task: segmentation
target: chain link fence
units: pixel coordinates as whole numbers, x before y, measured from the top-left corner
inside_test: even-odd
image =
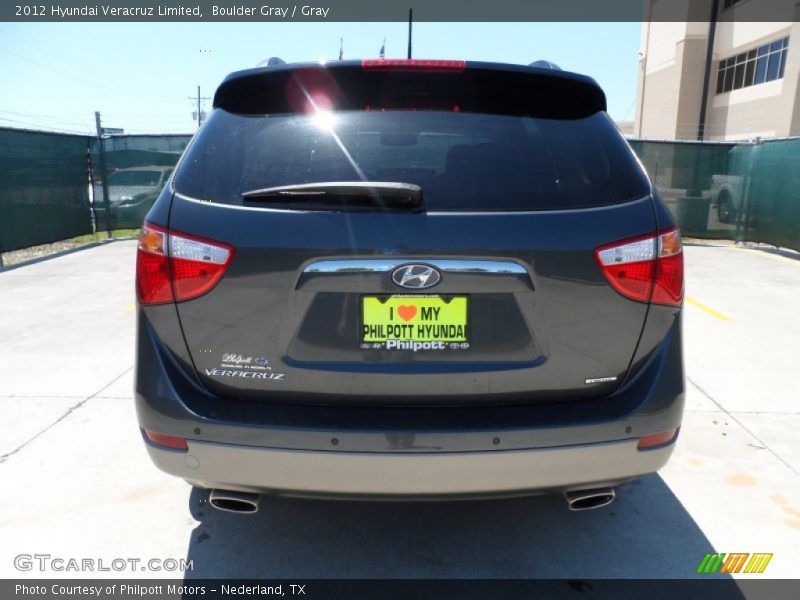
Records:
[[[87,136],[44,133],[0,128],[0,253],[90,233],[139,227],[191,137],[187,135],[116,135],[100,140]],[[758,144],[629,140],[682,229],[685,237],[761,242],[800,250],[800,139],[766,141]]]

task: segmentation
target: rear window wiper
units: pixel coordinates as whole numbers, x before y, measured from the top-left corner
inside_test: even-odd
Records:
[[[322,182],[271,187],[243,192],[242,197],[245,201],[261,202],[277,205],[292,205],[305,209],[332,210],[369,210],[373,209],[417,211],[422,209],[422,188],[418,185],[400,182],[362,181],[352,182]]]

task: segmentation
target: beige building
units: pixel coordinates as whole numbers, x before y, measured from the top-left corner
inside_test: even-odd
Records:
[[[659,22],[659,8],[664,8],[666,0],[646,0],[649,4],[651,21],[643,23],[640,54],[636,112],[633,133],[635,137],[651,139],[718,140],[743,140],[800,136],[800,5],[779,0],[668,0],[670,15],[674,15],[675,6],[683,4],[686,22]],[[756,22],[765,15],[786,20],[772,22]],[[716,20],[711,19],[716,7]]]

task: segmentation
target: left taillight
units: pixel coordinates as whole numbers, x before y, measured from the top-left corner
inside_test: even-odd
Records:
[[[167,230],[158,226],[145,222],[141,230],[138,246],[136,268],[136,289],[138,302],[142,305],[160,304],[174,301],[168,258],[168,234]]]
[[[203,295],[212,289],[223,276],[233,257],[234,251],[232,245],[171,230],[145,221],[140,234],[137,256],[136,279],[137,299],[141,305],[149,305],[188,300]]]
[[[674,306],[681,306],[684,286],[683,258],[680,231],[676,226],[653,235],[640,236],[601,246],[594,250],[595,258],[606,278],[615,290],[624,296],[637,301]]]

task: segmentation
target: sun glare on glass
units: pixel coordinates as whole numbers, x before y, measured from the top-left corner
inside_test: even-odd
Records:
[[[312,119],[315,125],[321,130],[329,132],[333,131],[337,121],[336,116],[331,111],[323,110],[319,110],[313,115]]]

